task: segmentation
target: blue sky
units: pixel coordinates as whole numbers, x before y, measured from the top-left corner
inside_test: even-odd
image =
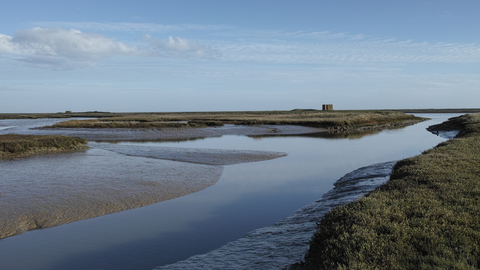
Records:
[[[480,37],[478,33],[480,0],[438,1],[288,1],[210,0],[170,1],[29,1],[17,0],[0,2],[0,113],[15,112],[100,111],[124,112],[257,110],[288,110],[298,108],[321,108],[322,104],[333,103],[335,109],[468,108],[480,108]]]

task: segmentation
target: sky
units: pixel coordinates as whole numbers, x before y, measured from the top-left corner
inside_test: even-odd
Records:
[[[478,0],[436,1],[306,0],[291,1],[279,0],[139,0],[67,1],[41,0],[0,0],[0,113],[57,112],[71,111],[150,112],[284,110],[298,109],[321,109],[322,104],[332,104],[338,110],[441,108],[480,108],[480,21]]]

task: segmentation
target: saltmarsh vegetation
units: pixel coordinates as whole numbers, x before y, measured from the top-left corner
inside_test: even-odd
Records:
[[[298,109],[290,111],[261,111],[239,112],[195,112],[173,113],[137,113],[125,114],[104,118],[85,120],[74,120],[62,122],[49,127],[52,128],[133,128],[196,127],[219,126],[225,124],[250,125],[298,125],[316,127],[352,127],[382,125],[402,122],[415,121],[419,121],[420,118],[400,112],[386,111],[329,111],[307,110]]]
[[[29,135],[8,134],[4,135],[0,135],[0,158],[8,158],[47,152],[54,152],[74,150],[85,149],[87,148],[85,139],[58,135]]]
[[[364,197],[345,206],[334,209],[323,217],[312,239],[309,251],[298,269],[479,269],[480,265],[480,113],[454,118],[442,125],[437,126],[436,129],[462,129],[461,136],[440,144],[418,156],[399,161],[395,166],[389,181]]]

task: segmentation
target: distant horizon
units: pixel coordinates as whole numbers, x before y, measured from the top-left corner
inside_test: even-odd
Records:
[[[71,111],[72,114],[81,113],[180,113],[184,112],[188,113],[205,112],[251,112],[260,111],[258,112],[267,111],[282,111],[305,110],[315,110],[322,111],[322,109],[310,108],[296,108],[294,109],[289,109],[267,110],[226,110],[196,111],[102,111],[98,110],[90,111]],[[480,107],[476,108],[425,108],[403,109],[335,109],[332,111],[370,111],[368,110],[377,111],[390,111],[388,110],[397,111],[407,111],[426,110],[424,111],[433,110],[446,110],[463,111],[461,110],[469,111],[473,111],[478,110],[480,113]],[[62,112],[58,111],[56,112],[4,112],[6,113],[0,112],[0,114],[68,114],[66,110]]]

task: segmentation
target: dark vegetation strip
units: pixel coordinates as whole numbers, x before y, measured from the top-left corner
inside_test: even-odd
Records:
[[[87,140],[81,138],[56,135],[47,135],[43,136],[37,135],[29,135],[8,134],[4,135],[0,135],[0,158],[8,158],[40,153],[49,152],[55,152],[73,150],[86,149]]]
[[[197,128],[208,127],[223,126],[223,123],[219,121],[190,121],[187,123],[182,123],[162,121],[158,122],[154,121],[138,119],[134,120],[122,119],[102,119],[98,120],[74,120],[63,122],[58,123],[51,126],[45,128],[139,128],[143,129],[162,128]]]
[[[388,182],[359,200],[332,210],[323,217],[311,241],[310,248],[303,263],[292,266],[292,269],[479,269],[480,265],[480,113],[453,118],[442,125],[436,126],[436,130],[450,129],[455,126],[462,129],[462,136],[440,144],[418,156],[398,161]]]
[[[61,122],[47,128],[135,128],[196,127],[219,126],[227,123],[241,125],[298,125],[314,127],[351,127],[370,126],[412,121],[420,121],[420,118],[400,112],[384,111],[332,111],[302,110],[299,109],[290,111],[235,112],[201,112],[167,113],[129,114],[105,118],[86,120],[74,120]],[[183,120],[185,123],[178,122]]]

